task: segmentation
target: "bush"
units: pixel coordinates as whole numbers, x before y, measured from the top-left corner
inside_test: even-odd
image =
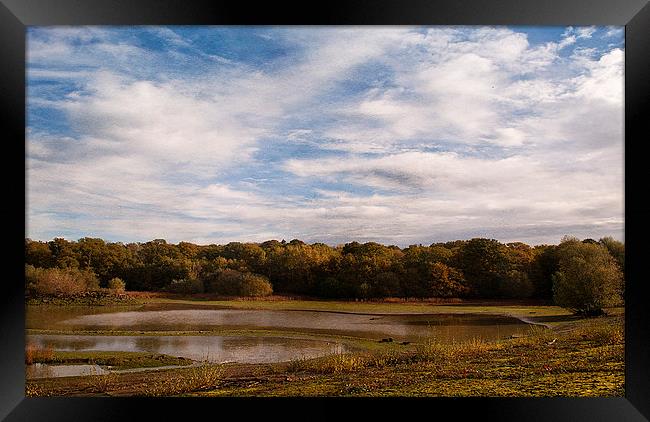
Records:
[[[266,277],[249,273],[245,273],[231,269],[224,269],[208,286],[209,291],[222,295],[229,296],[267,296],[272,294],[273,290],[271,284]]]
[[[115,277],[108,281],[108,288],[111,290],[118,292],[124,292],[125,290],[125,282],[121,279],[117,277]]]
[[[271,284],[267,278],[259,275],[251,274],[245,274],[241,281],[240,290],[239,296],[270,296],[273,292]]]
[[[99,289],[99,282],[96,276],[92,271],[75,268],[51,268],[47,269],[41,268],[36,268],[30,265],[26,265],[25,269],[26,287],[29,292],[47,295],[71,295],[91,290],[95,290]]]
[[[623,281],[622,273],[617,264],[604,246],[597,244],[578,242],[574,240],[569,240],[562,243],[559,248],[559,269],[553,276],[553,290],[555,303],[576,313],[587,315],[598,315],[603,313],[603,308],[620,304],[622,300],[621,296]]]
[[[48,363],[52,361],[54,357],[54,352],[51,346],[42,347],[32,344],[27,344],[25,351],[25,363],[29,365],[35,363],[44,362]]]
[[[238,293],[238,286],[243,275],[240,271],[229,269],[224,269],[218,273],[215,277],[213,277],[208,287],[209,291],[218,294],[228,296],[236,296]]]

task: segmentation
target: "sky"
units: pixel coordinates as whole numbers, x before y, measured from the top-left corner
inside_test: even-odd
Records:
[[[26,237],[33,239],[99,237],[111,242],[144,242],[154,239],[202,244],[291,239],[335,245],[355,241],[404,246],[478,237],[535,244],[558,244],[564,235],[598,239],[607,235],[623,241],[624,217],[624,27],[346,26],[336,27],[102,26],[53,26],[27,28]]]

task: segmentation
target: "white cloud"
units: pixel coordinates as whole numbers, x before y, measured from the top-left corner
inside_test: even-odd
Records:
[[[603,34],[603,38],[622,37],[624,34],[624,27],[613,26],[609,26],[608,28],[607,26],[607,31]]]
[[[67,95],[56,100],[38,96],[27,100],[33,106],[56,108],[64,112],[74,131],[61,137],[38,130],[28,131],[28,235],[50,237],[55,233],[85,233],[139,240],[164,237],[171,241],[219,242],[289,238],[336,243],[353,239],[405,244],[466,237],[482,233],[507,240],[556,241],[564,234],[603,232],[604,236],[622,231],[623,72],[624,54],[620,48],[602,52],[579,47],[581,42],[594,36],[595,28],[569,28],[558,42],[531,45],[525,34],[506,28],[401,27],[357,28],[280,28],[265,40],[281,40],[297,51],[290,59],[277,58],[263,66],[227,60],[200,51],[187,39],[166,28],[148,28],[171,45],[169,53],[153,52],[98,28],[51,30],[29,39],[30,78],[76,83]],[[309,157],[289,156],[279,165],[256,157],[270,139],[311,148]],[[154,76],[152,70],[171,58],[191,61],[192,72],[185,74],[175,68]],[[376,81],[350,94],[342,92],[341,85],[376,77]],[[264,177],[233,176],[255,167],[267,171]],[[570,57],[561,55],[562,48],[576,44]]]
[[[592,37],[592,36],[596,31],[596,27],[592,26],[588,26],[590,27],[581,27],[576,29],[575,31],[577,35],[577,38],[583,38],[588,39]]]
[[[575,44],[576,40],[577,40],[577,36],[573,35],[568,35],[562,39],[557,45],[558,46],[558,50],[560,50],[570,45]]]

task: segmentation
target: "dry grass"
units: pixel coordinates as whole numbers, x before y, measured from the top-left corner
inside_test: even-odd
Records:
[[[547,345],[557,340],[558,334],[552,330],[549,329],[542,326],[533,325],[528,328],[528,333],[522,337],[513,339],[508,345],[516,347],[520,347],[524,346],[531,347]]]
[[[27,344],[25,351],[25,363],[29,365],[35,363],[35,362],[50,361],[54,358],[54,352],[51,346],[41,347],[34,344]]]
[[[415,356],[415,360],[422,361],[428,361],[451,360],[464,357],[479,355],[489,351],[501,349],[503,344],[496,342],[488,342],[479,338],[473,338],[465,341],[454,341],[450,343],[445,343],[432,339],[418,346]]]
[[[182,394],[216,389],[221,382],[224,374],[223,368],[217,365],[203,365],[186,370],[180,375],[174,376],[163,381],[157,381],[150,384],[143,390],[143,395],[148,396],[172,396]]]
[[[614,345],[615,344],[624,344],[625,339],[624,334],[624,328],[623,324],[597,319],[585,323],[573,330],[573,334],[583,339],[583,340],[592,341],[602,344]]]
[[[290,372],[308,371],[323,374],[348,373],[368,366],[369,357],[367,354],[345,353],[338,353],[333,355],[328,356],[318,359],[297,359],[292,361],[288,364],[287,371]]]
[[[466,303],[468,300],[457,298],[411,298],[389,297],[384,298],[373,298],[362,300],[362,302],[377,303],[406,303],[404,304],[413,303],[436,304],[455,304]]]
[[[418,345],[414,351],[405,352],[393,351],[354,353],[341,353],[317,359],[297,359],[290,362],[287,367],[287,371],[293,373],[302,371],[321,374],[351,373],[366,368],[381,368],[420,362],[437,362],[442,360],[449,361],[463,357],[477,356],[486,352],[503,348],[500,343],[490,343],[478,338],[468,340],[445,343],[434,340]]]
[[[110,389],[116,385],[118,376],[114,373],[108,372],[110,373],[104,374],[91,375],[87,377],[88,384],[92,391],[102,393],[108,393]]]

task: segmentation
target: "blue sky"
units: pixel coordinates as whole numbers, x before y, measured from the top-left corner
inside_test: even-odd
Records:
[[[126,242],[164,238],[172,242],[218,243],[296,238],[335,245],[355,240],[401,245],[481,237],[534,244],[559,242],[562,236],[623,238],[623,87],[624,35],[622,27],[132,27],[29,27],[27,42],[27,237],[38,239],[95,237]]]

